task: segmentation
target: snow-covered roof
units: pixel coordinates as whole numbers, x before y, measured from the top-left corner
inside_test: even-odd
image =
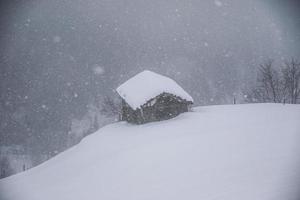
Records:
[[[139,108],[146,103],[151,99],[163,93],[167,93],[172,94],[181,98],[187,101],[193,102],[193,98],[185,91],[173,80],[165,76],[146,70],[136,75],[118,87],[117,90],[118,94],[134,109]]]

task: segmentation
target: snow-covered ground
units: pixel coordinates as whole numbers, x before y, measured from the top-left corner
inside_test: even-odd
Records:
[[[81,200],[85,199],[92,200],[100,199],[107,200],[181,200],[185,199],[226,200],[284,200],[296,200],[300,197],[297,193],[300,189],[300,105],[265,104],[237,105],[198,107],[192,112],[183,114],[171,120],[141,125],[131,125],[124,122],[112,124],[87,137],[78,145],[42,164],[26,172],[4,179],[0,180],[0,200]]]

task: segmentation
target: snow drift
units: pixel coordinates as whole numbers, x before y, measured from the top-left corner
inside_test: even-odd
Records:
[[[253,200],[267,199],[276,200],[298,199],[300,167],[300,122],[300,105],[260,104],[250,105],[211,106],[195,108],[193,112],[183,114],[171,120],[141,125],[131,125],[123,122],[110,125],[103,128],[85,139],[78,145],[35,168],[23,173],[4,179],[0,180],[0,200],[79,200],[86,199],[121,200],[150,200],[215,199],[230,200],[234,199]]]

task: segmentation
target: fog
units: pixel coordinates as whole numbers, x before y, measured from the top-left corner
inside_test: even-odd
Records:
[[[65,0],[39,1],[31,0],[2,3],[1,36],[0,100],[1,100],[0,142],[1,146],[21,145],[26,153],[38,157],[36,162],[41,162],[40,155],[54,155],[79,141],[70,139],[75,133],[80,138],[107,123],[114,121],[114,117],[102,116],[97,105],[106,96],[116,100],[115,87],[142,70],[148,69],[169,76],[175,80],[194,97],[195,105],[222,104],[229,104],[235,96],[239,104],[243,102],[244,91],[256,81],[256,67],[266,60],[273,59],[278,62],[294,57],[299,58],[300,54],[299,48],[300,40],[299,30],[300,24],[297,1],[271,1],[210,0],[202,1],[192,0],[180,1],[156,0],[150,1],[128,0],[121,1],[95,0]]]

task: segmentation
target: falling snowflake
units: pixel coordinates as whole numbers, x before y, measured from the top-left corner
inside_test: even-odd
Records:
[[[41,107],[44,109],[47,109],[47,107],[44,103]]]
[[[206,42],[204,42],[204,46],[207,47],[208,47],[208,43]]]
[[[220,7],[224,4],[219,0],[215,0],[214,3],[216,6]]]
[[[105,71],[104,68],[98,65],[95,65],[94,69],[93,67],[93,71],[96,75],[100,75],[104,74]]]
[[[56,43],[62,42],[61,41],[61,37],[59,36],[54,36],[53,38],[53,42]]]

